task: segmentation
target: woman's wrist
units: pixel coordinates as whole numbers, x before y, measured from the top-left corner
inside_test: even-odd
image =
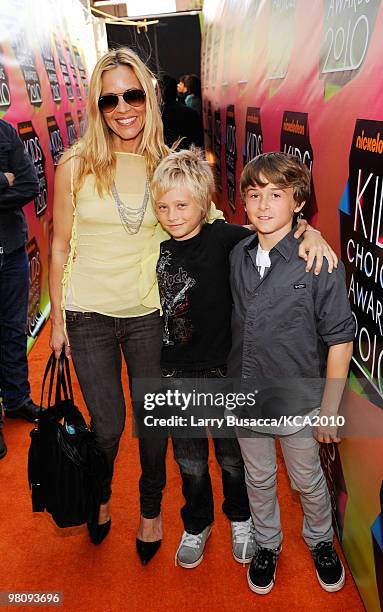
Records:
[[[64,327],[64,322],[63,317],[61,311],[59,316],[51,313],[50,317],[51,325],[54,327]]]

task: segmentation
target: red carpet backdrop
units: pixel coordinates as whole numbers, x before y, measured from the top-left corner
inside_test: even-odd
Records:
[[[335,524],[350,566],[368,610],[383,609],[383,534],[382,523],[383,435],[383,167],[383,6],[379,0],[248,0],[204,0],[202,67],[205,136],[209,159],[215,163],[218,201],[230,221],[244,223],[245,217],[237,183],[244,163],[261,152],[279,150],[299,156],[311,170],[313,195],[306,209],[306,217],[318,227],[341,255],[346,267],[349,295],[357,327],[354,354],[349,384],[344,401],[345,415],[355,434],[344,440],[339,448],[325,448],[322,457],[332,495]]]
[[[40,194],[24,210],[29,228],[28,252],[30,265],[30,288],[28,322],[28,348],[32,346],[49,313],[49,303],[47,279],[48,255],[52,227],[51,212],[53,193],[54,170],[64,149],[71,146],[84,129],[84,112],[88,79],[85,57],[89,61],[95,54],[92,24],[86,24],[86,14],[78,0],[43,0],[36,3],[29,0],[13,0],[0,3],[0,116],[16,128],[35,166],[40,184]]]

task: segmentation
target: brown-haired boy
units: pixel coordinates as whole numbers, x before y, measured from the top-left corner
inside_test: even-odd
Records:
[[[344,569],[332,544],[333,535],[330,498],[319,458],[319,442],[337,442],[337,427],[330,424],[335,423],[352,353],[354,324],[346,290],[343,264],[328,275],[325,266],[319,275],[304,272],[298,256],[298,243],[293,237],[293,219],[302,209],[310,193],[310,175],[305,165],[296,158],[279,152],[262,154],[247,164],[242,173],[240,187],[249,220],[255,227],[257,235],[242,240],[231,252],[231,285],[234,304],[232,322],[232,348],[228,362],[228,375],[262,388],[259,396],[265,398],[261,416],[284,414],[281,406],[288,394],[275,393],[275,380],[283,388],[283,381],[288,381],[287,388],[292,388],[294,423],[285,427],[265,427],[273,422],[238,430],[239,441],[245,464],[246,481],[258,548],[248,570],[248,584],[255,593],[266,594],[273,588],[277,561],[281,548],[282,535],[276,489],[276,467],[275,438],[279,437],[286,467],[293,487],[299,491],[304,513],[303,536],[312,553],[320,585],[327,591],[337,591],[344,585]],[[323,418],[313,436],[313,426],[318,415]]]

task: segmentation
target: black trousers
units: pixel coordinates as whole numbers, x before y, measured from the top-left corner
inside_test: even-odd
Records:
[[[126,411],[121,378],[122,355],[127,366],[131,390],[133,378],[160,378],[160,356],[162,344],[162,322],[158,311],[144,316],[128,318],[116,318],[91,312],[83,312],[66,311],[66,317],[68,338],[70,342],[74,366],[91,419],[97,442],[107,460],[108,474],[104,484],[103,504],[110,498],[114,462],[118,452],[120,438],[124,429]],[[166,481],[165,461],[167,446],[167,437],[153,439],[139,438],[140,463],[142,472],[139,483],[141,513],[146,518],[154,518],[160,513],[162,494]],[[133,402],[133,409],[138,415],[143,409],[143,402]]]
[[[27,324],[29,281],[29,271],[28,258],[25,248],[23,247],[8,254],[0,253],[0,390],[0,395],[3,399],[5,408],[9,410],[17,409],[30,395],[30,388],[28,380],[27,341]],[[1,405],[0,407],[0,427],[2,423]]]
[[[185,531],[197,535],[214,521],[214,505],[211,481],[208,464],[209,452],[209,443],[207,437],[194,438],[172,437],[174,457],[179,467],[182,483],[182,490],[185,500],[185,505],[180,509]],[[224,500],[222,506],[223,511],[230,521],[247,521],[250,517],[250,510],[244,472],[244,465],[237,437],[229,438],[213,437],[213,441],[216,459],[221,469]],[[210,370],[203,370],[191,372],[163,370],[164,386],[168,386],[173,389],[177,388],[177,379],[188,378],[220,378],[222,374],[222,368],[215,368]]]

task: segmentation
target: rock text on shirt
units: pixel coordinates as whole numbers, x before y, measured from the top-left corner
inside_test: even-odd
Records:
[[[172,254],[169,250],[161,252],[157,267],[161,304],[164,316],[163,343],[166,346],[170,346],[176,343],[187,343],[191,338],[193,331],[193,327],[187,313],[189,307],[188,290],[196,284],[196,280],[192,277],[180,266],[176,272],[172,274],[166,270],[166,266],[171,266],[172,262]]]

